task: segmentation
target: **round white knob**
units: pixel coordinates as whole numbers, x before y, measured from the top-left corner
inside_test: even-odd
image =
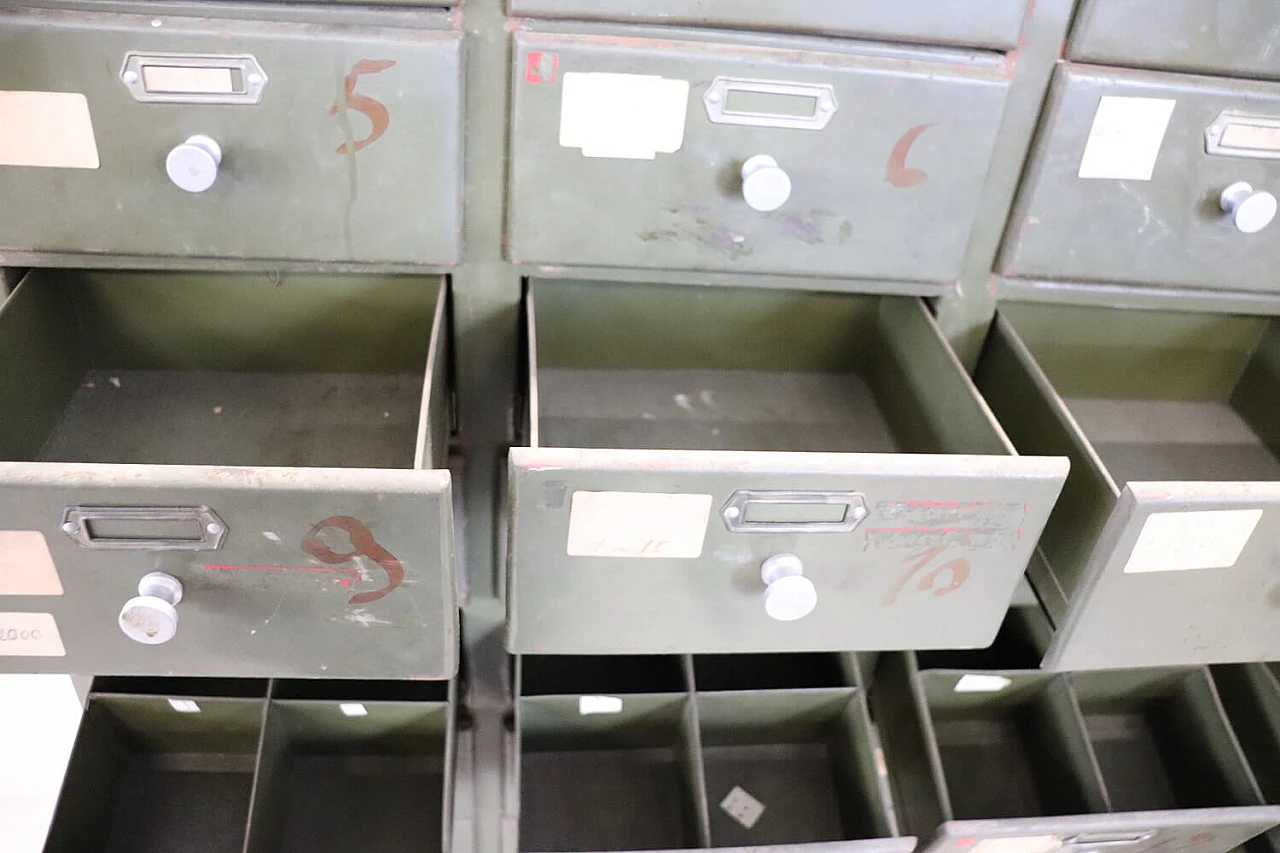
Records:
[[[207,191],[215,182],[222,157],[221,149],[217,142],[211,138],[203,135],[194,135],[170,151],[166,159],[166,171],[171,181],[182,190],[193,193]]]
[[[1270,192],[1254,190],[1248,182],[1236,182],[1227,187],[1220,196],[1220,205],[1223,211],[1231,215],[1233,224],[1241,233],[1250,234],[1259,232],[1272,222],[1277,212],[1277,200]]]
[[[126,602],[118,617],[118,623],[124,635],[137,642],[150,645],[163,644],[175,636],[178,625],[176,606],[181,600],[183,591],[181,582],[166,573],[154,572],[143,577],[138,586],[139,595]]]
[[[789,198],[792,187],[791,180],[785,171],[779,167],[774,159],[767,155],[755,155],[747,160],[742,166],[743,196],[748,205],[756,211],[767,212],[778,210]]]
[[[764,595],[765,610],[768,616],[778,621],[790,622],[803,618],[813,611],[817,603],[817,592],[813,582],[803,576],[803,566],[799,558],[792,554],[779,554],[768,557],[761,565],[761,578],[767,586]]]

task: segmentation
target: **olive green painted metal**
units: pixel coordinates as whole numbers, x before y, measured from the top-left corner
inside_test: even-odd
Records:
[[[1084,0],[1078,13],[1070,48],[1071,59],[1099,64],[1223,74],[1252,78],[1280,78],[1280,36],[1275,5],[1267,0]]]
[[[523,675],[518,681],[512,766],[506,782],[519,806],[519,851],[606,851],[652,849],[802,850],[811,853],[908,853],[916,839],[898,836],[892,808],[877,772],[875,739],[862,690],[831,655],[794,655],[776,663],[765,656],[575,658],[571,656],[528,656],[521,659]],[[765,808],[753,818],[722,804],[735,788]],[[817,671],[824,674],[816,683],[804,679]]]
[[[449,850],[456,757],[456,698],[453,682],[279,682],[203,679],[125,679],[96,679],[81,724],[46,850],[52,853],[93,850],[265,851],[379,849]]]
[[[1254,663],[1216,666],[1212,668],[1213,679],[1225,709],[1258,781],[1261,792],[1268,803],[1280,806],[1280,663]],[[1268,840],[1273,850],[1280,851],[1280,827],[1269,833]]]
[[[1280,335],[1273,321],[1257,317],[1020,304],[1002,306],[974,379],[1020,451],[1069,454],[1073,468],[1040,543],[1041,560],[1033,560],[1027,574],[1058,629],[1044,665],[1064,670],[1260,660],[1280,656],[1280,633],[1274,631],[1280,597],[1273,566],[1280,527],[1280,463],[1276,458],[1275,400],[1280,376]]]
[[[1010,222],[998,266],[1000,274],[1017,277],[1242,291],[1276,292],[1274,225],[1260,233],[1241,233],[1219,198],[1232,183],[1246,182],[1259,192],[1280,190],[1280,162],[1255,151],[1211,155],[1206,135],[1229,110],[1244,115],[1235,122],[1280,120],[1280,84],[1070,65],[1060,69],[1045,108],[1038,139]],[[1077,177],[1101,97],[1175,100],[1150,181]],[[1120,169],[1133,169],[1133,162],[1122,162]]]
[[[508,256],[517,263],[726,271],[948,283],[957,277],[990,161],[1009,83],[1009,67],[999,55],[760,36],[758,42],[638,28],[598,28],[592,33],[515,33]],[[655,75],[691,84],[677,150],[644,159],[584,155],[584,148],[562,146],[562,90],[567,74]],[[790,181],[790,198],[771,213],[752,208],[744,196],[743,163],[756,155],[771,156]],[[735,106],[736,95],[749,99],[746,106]]]
[[[521,653],[701,652],[980,647],[993,638],[1067,472],[1065,458],[1017,457],[919,301],[851,295],[653,287],[534,281],[529,299],[530,447],[512,449],[508,647]],[[776,554],[795,554],[817,594],[817,609],[797,621],[777,621],[766,614],[762,561]],[[654,494],[699,503],[703,516],[673,544],[671,530],[628,504]],[[597,500],[622,502],[595,522],[584,507]],[[784,509],[788,517],[753,516]]]
[[[5,529],[28,537],[27,588],[4,596],[2,611],[48,613],[62,639],[0,656],[0,670],[127,674],[446,678],[456,672],[458,656],[450,474],[443,467],[442,433],[449,406],[444,360],[446,287],[434,278],[288,276],[279,280],[238,275],[33,270],[0,310],[0,400],[6,415],[0,427],[0,487]],[[132,641],[116,625],[121,606],[136,596],[144,574],[165,571],[184,585],[175,638],[158,646]]]
[[[461,40],[444,13],[389,14],[383,25],[350,26],[28,9],[0,14],[0,76],[9,90],[81,93],[86,97],[100,165],[96,168],[0,167],[0,196],[41,200],[38,204],[0,209],[0,250],[181,257],[189,267],[196,258],[217,258],[447,265],[461,258]],[[195,134],[213,139],[221,150],[210,187],[201,193],[181,190],[166,174],[166,156]],[[147,69],[168,65],[182,64],[180,81],[156,84],[170,88],[248,88],[258,74],[261,97],[163,92],[146,94]],[[126,60],[131,53],[141,57],[143,71],[131,85]],[[225,70],[251,56],[258,70]],[[212,69],[227,79],[192,78]]]
[[[717,27],[877,38],[892,41],[938,43],[980,47],[1009,48],[1016,46],[1027,0],[1000,0],[938,4],[923,0],[874,0],[850,4],[841,0],[808,0],[800,3],[777,0],[652,0],[641,5],[620,0],[509,0],[510,13],[521,16],[600,20],[700,27]]]
[[[1261,794],[1223,713],[1206,670],[1146,670],[1070,676],[1018,671],[920,670],[912,653],[882,655],[871,693],[871,705],[880,729],[896,804],[908,831],[932,838],[922,851],[963,850],[988,842],[996,849],[1143,851],[1169,849],[1224,853],[1280,823],[1280,808],[1262,805]]]

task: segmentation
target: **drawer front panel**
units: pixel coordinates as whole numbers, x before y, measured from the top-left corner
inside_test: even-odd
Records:
[[[993,55],[932,53],[869,47],[845,54],[634,37],[629,31],[615,36],[517,35],[508,254],[516,262],[618,267],[726,270],[940,282],[953,281],[959,271],[1009,86],[1002,58]]]
[[[1280,483],[1129,483],[1097,541],[1086,567],[1080,590],[1073,598],[1044,663],[1047,667],[1065,671],[1130,667],[1272,660],[1280,657],[1280,631],[1276,631],[1276,614],[1280,599],[1280,579],[1275,568],[1280,555]]]
[[[0,623],[8,622],[18,640],[0,646],[0,670],[136,675],[374,678],[446,678],[456,672],[457,616],[453,574],[449,474],[441,471],[366,471],[351,469],[225,468],[9,463],[0,465],[0,500],[3,504],[7,589],[0,589]],[[151,645],[128,638],[116,622],[126,602],[139,595],[139,581],[150,572],[164,572],[182,583],[175,636],[163,644]],[[200,523],[218,527],[193,534],[174,520],[140,520],[125,511],[137,507],[205,507]],[[70,507],[97,507],[98,513],[67,513]]]
[[[133,255],[448,264],[460,257],[460,41],[456,33],[46,12],[0,20],[0,111],[10,118],[0,140],[0,193],[8,198],[39,198],[40,204],[0,214],[0,249]]]
[[[1275,291],[1274,271],[1280,258],[1267,208],[1274,214],[1275,202],[1249,195],[1280,192],[1280,85],[1072,65],[1058,74],[1034,154],[1004,245],[1000,270],[1010,276],[1247,291]],[[1222,194],[1239,181],[1248,185],[1248,208],[1235,217],[1223,207]]]
[[[1065,460],[973,457],[521,449],[511,451],[514,492],[509,592],[509,644],[514,652],[621,653],[982,647],[991,643],[1065,475]],[[773,601],[767,601],[762,565],[774,555],[793,555],[816,594],[816,608],[796,621],[778,621]],[[866,514],[851,531],[834,522],[825,512],[832,504],[804,505],[807,530],[798,526],[795,506],[782,506],[784,493],[842,493],[855,496]],[[741,508],[742,491],[772,496],[759,511]],[[776,530],[744,530],[738,519],[767,518]],[[777,593],[784,611],[794,590],[769,588],[769,599]],[[859,516],[851,507],[842,518]]]
[[[1277,9],[1271,0],[1086,0],[1077,17],[1069,55],[1074,59],[1087,62],[1280,79],[1280,30],[1276,29]]]
[[[852,2],[841,0],[809,0],[803,3],[785,3],[778,0],[654,0],[640,5],[621,0],[510,0],[510,11],[516,15],[735,28],[837,34],[911,42],[925,42],[1002,48],[1015,46],[1027,5],[1025,0],[998,0],[939,4],[923,0]]]

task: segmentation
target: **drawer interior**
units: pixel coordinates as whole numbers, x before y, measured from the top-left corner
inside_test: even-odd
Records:
[[[1152,670],[1076,673],[1071,676],[1092,746],[1112,803],[1117,811],[1218,807],[1258,804],[1258,796],[1236,742],[1205,670],[1172,671]]]
[[[453,690],[450,682],[311,681],[303,682],[227,679],[110,678],[94,682],[46,848],[57,853],[87,850],[142,852],[176,850],[225,853],[332,850],[443,851],[448,849],[453,785]]]
[[[1239,481],[1280,480],[1280,413],[1272,403],[1280,389],[1280,327],[1266,318],[1019,304],[1002,310],[1002,315],[1047,379],[1118,487],[1129,481]],[[1020,399],[1000,406],[999,365],[991,364],[975,377],[1022,452],[1037,452],[1054,437],[1016,428],[1018,420],[1029,424],[1041,403]],[[988,347],[993,361],[1005,355],[1002,346]],[[1011,410],[1017,406],[1030,406],[1020,417]]]
[[[1070,759],[1085,750],[1073,716],[1064,712],[1065,686],[1051,676],[1023,675],[998,692],[965,692],[956,689],[964,675],[940,670],[920,674],[952,812],[957,820],[1084,814],[1093,811],[1099,801],[1093,780],[1078,771],[1079,764]]]
[[[28,274],[0,313],[0,354],[8,379],[0,379],[0,406],[9,414],[0,430],[0,459],[25,461],[311,467],[413,468],[427,423],[427,377],[442,281],[429,277],[289,275],[276,279],[261,275],[36,270]]]
[[[870,723],[853,655],[827,654],[608,657],[526,656],[517,659],[519,775],[508,784],[519,784],[519,849],[531,851],[588,851],[727,847],[886,838],[897,835],[890,804],[878,781]],[[641,692],[657,688],[674,688],[667,692]]]
[[[853,691],[838,689],[699,693],[697,698],[712,847],[741,847],[759,844],[787,844],[882,838],[891,834],[876,787],[874,769],[865,750],[865,727]],[[745,794],[765,806],[755,821],[735,814],[738,799]]]
[[[534,280],[527,303],[532,394],[529,413],[534,446],[559,447],[776,451],[1009,453],[1008,445],[918,299],[858,295],[617,283]]]
[[[264,785],[254,809],[253,849],[289,851],[372,849],[442,851],[449,707],[444,701],[403,701],[363,688],[343,697],[272,700],[268,713],[263,748]]]
[[[245,840],[264,700],[197,695],[182,698],[180,707],[161,697],[102,694],[90,697],[71,761],[48,849],[143,853],[182,850],[240,853]]]
[[[920,670],[945,669],[982,671],[987,670],[1037,670],[1052,638],[1052,627],[1044,610],[1036,604],[1009,608],[995,639],[989,647],[978,649],[917,651],[915,655]]]
[[[1266,664],[1257,663],[1219,666],[1212,669],[1214,683],[1220,695],[1226,712],[1266,801],[1280,806],[1280,663]]]

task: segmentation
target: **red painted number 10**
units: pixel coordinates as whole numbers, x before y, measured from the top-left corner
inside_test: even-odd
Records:
[[[945,596],[962,587],[969,578],[971,569],[969,561],[963,558],[954,558],[938,565],[922,577],[916,585],[916,589],[922,592],[931,590],[934,597]],[[941,545],[909,557],[904,562],[911,564],[908,568],[889,590],[881,603],[885,606],[895,604],[900,593],[913,579],[946,551],[947,546]],[[950,575],[949,582],[938,587],[939,580],[945,573]]]

